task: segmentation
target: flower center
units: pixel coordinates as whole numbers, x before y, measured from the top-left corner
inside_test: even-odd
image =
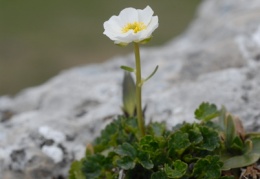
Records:
[[[146,25],[142,22],[132,22],[134,23],[129,23],[125,25],[122,29],[122,33],[126,33],[130,30],[133,30],[135,34],[136,33],[137,33],[145,29],[146,29]]]

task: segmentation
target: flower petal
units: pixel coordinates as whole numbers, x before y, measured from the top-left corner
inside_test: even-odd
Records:
[[[116,27],[118,26],[116,25],[112,22],[106,22],[103,24],[105,31],[110,31],[116,33],[118,33],[120,31],[120,27]]]
[[[119,16],[113,16],[107,21],[112,21],[114,23],[119,27],[122,28],[125,24],[126,23],[122,23],[122,21]]]
[[[127,23],[131,23],[137,21],[138,19],[138,14],[136,9],[132,8],[126,8],[120,12],[119,16],[118,16],[122,24],[126,25]]]
[[[129,43],[133,42],[136,38],[136,34],[134,34],[134,33],[129,31],[128,33],[121,34],[121,35],[116,37],[118,40],[125,43]]]
[[[153,11],[150,7],[151,6],[147,6],[145,9],[141,10],[137,10],[138,12],[138,14],[139,22],[143,22],[146,26],[147,25],[150,23],[152,16],[154,12]]]
[[[104,25],[104,29],[105,29],[103,33],[104,34],[108,36],[111,40],[115,40],[114,39],[113,37],[117,36],[118,32],[117,28],[112,24],[114,23],[105,22]]]
[[[157,28],[158,28],[159,25],[158,20],[158,16],[153,16],[150,23],[147,27],[146,31],[148,36],[151,36],[152,32]]]

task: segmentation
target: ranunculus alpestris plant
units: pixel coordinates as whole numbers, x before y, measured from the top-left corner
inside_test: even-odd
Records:
[[[129,8],[122,10],[118,16],[112,16],[109,20],[104,23],[105,33],[116,44],[125,46],[130,43],[134,43],[134,48],[136,64],[136,69],[125,66],[120,67],[128,72],[135,72],[136,76],[136,85],[130,75],[125,76],[123,84],[123,91],[124,115],[119,116],[116,120],[112,121],[101,133],[100,137],[96,138],[91,145],[87,146],[85,157],[79,161],[74,161],[69,172],[69,179],[182,179],[221,179],[260,178],[260,170],[259,166],[260,158],[260,133],[245,133],[242,125],[239,119],[226,111],[224,107],[218,109],[216,105],[208,103],[202,103],[195,111],[195,116],[200,122],[191,124],[185,123],[176,126],[170,130],[166,127],[165,123],[152,122],[144,126],[141,91],[143,83],[152,77],[158,69],[158,65],[148,78],[141,78],[141,63],[139,49],[139,44],[148,42],[151,39],[153,31],[158,27],[158,17],[154,16],[151,8],[148,5],[144,10]],[[135,95],[134,100],[130,99]]]
[[[145,9],[141,10],[142,9],[126,8],[121,11],[118,16],[112,16],[109,20],[104,23],[104,34],[107,36],[117,44],[124,46],[128,44],[133,42],[135,55],[136,69],[129,67],[125,66],[121,66],[121,68],[127,71],[136,73],[136,104],[138,124],[139,129],[141,136],[145,136],[145,131],[142,108],[142,87],[143,83],[149,79],[154,75],[158,68],[158,66],[156,67],[150,76],[145,79],[142,78],[141,71],[141,62],[140,57],[139,44],[142,43],[142,44],[147,42],[151,39],[153,31],[158,27],[158,16],[153,16],[154,12],[148,5]]]

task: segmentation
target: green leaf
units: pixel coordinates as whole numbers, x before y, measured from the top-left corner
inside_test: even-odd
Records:
[[[208,127],[201,126],[200,129],[201,135],[202,133],[203,138],[202,145],[201,143],[200,147],[205,150],[212,151],[216,149],[216,148],[220,146],[220,141],[218,133],[214,130]]]
[[[102,175],[102,170],[107,164],[106,158],[102,155],[98,154],[93,154],[95,155],[89,156],[84,160],[83,161],[83,165],[82,170],[87,178],[94,178],[98,177]]]
[[[249,154],[245,154],[240,156],[236,156],[228,159],[225,161],[224,162],[224,166],[223,164],[222,170],[228,170],[236,168],[239,168],[251,165],[259,160],[260,156],[259,154],[255,153],[251,153]]]
[[[232,143],[229,150],[231,151],[229,152],[236,153],[240,153],[240,154],[245,150],[245,146],[243,142],[239,136],[236,136],[232,142]]]
[[[226,122],[226,123],[225,127],[226,125],[225,131],[226,139],[225,144],[226,142],[226,146],[228,149],[231,148],[232,143],[235,137],[236,137],[236,133],[235,126],[233,119],[231,115],[228,115],[225,122]]]
[[[118,133],[123,130],[121,124],[122,118],[118,118],[120,119],[115,120],[111,123],[106,126],[106,128],[101,131],[101,136],[96,138],[93,143],[94,143],[94,149],[95,153],[100,152],[101,152],[106,149],[112,146],[116,146],[117,144]],[[119,136],[122,137],[122,135]]]
[[[143,152],[139,152],[138,157],[138,161],[144,168],[148,169],[152,169],[154,167],[153,163],[150,159],[148,154]]]
[[[84,172],[83,174],[82,169],[83,165],[82,162],[78,161],[74,161],[71,165],[71,167],[69,171],[69,179],[85,179]]]
[[[168,179],[166,173],[163,171],[158,171],[154,173],[153,173],[151,177],[151,179]]]
[[[114,120],[109,124],[101,131],[101,136],[95,139],[93,143],[94,151],[96,153],[103,152],[103,151],[113,147],[117,147],[117,146],[122,144],[127,141],[132,143],[136,141],[137,140],[136,136],[137,126],[137,122],[136,118],[127,118],[123,116],[119,116],[118,119]]]
[[[218,156],[209,156],[200,159],[195,163],[193,171],[193,176],[196,178],[215,179],[216,179],[220,178],[221,174],[221,168],[223,164],[220,160]]]
[[[132,158],[131,158],[127,156],[126,156],[122,158],[117,160],[117,165],[121,168],[125,170],[129,170],[134,168],[135,167],[135,163]]]
[[[176,131],[171,137],[169,140],[168,145],[172,154],[177,153],[175,154],[181,155],[191,144],[189,140],[189,138],[188,134],[180,131]]]
[[[173,178],[175,179],[180,178],[184,176],[187,170],[188,166],[187,164],[179,160],[175,160],[177,161],[173,162],[173,168],[172,168],[169,166],[167,165],[169,164],[165,164],[164,170],[168,178]]]
[[[182,157],[182,161],[187,162],[185,163],[190,163],[194,161],[197,161],[198,158],[193,156],[193,155],[189,153],[190,154],[186,154]]]
[[[218,118],[219,123],[218,123],[221,130],[224,131],[225,131],[226,125],[226,121],[225,123],[226,117],[227,112],[225,106],[222,106],[222,107],[219,113],[219,120]]]
[[[121,66],[120,68],[128,72],[134,72],[136,70],[132,68],[127,66]]]
[[[123,92],[122,90],[123,102],[123,110],[126,116],[132,117],[135,116],[136,106],[136,89],[135,83],[130,73],[126,72],[125,72],[122,86]]]
[[[159,136],[163,136],[163,134],[164,134],[166,130],[166,126],[165,122],[159,122],[161,123],[157,122],[153,122],[155,123],[150,123],[148,127],[148,131],[147,132],[152,135]]]
[[[199,108],[195,110],[195,118],[199,120],[205,121],[205,122],[210,120],[218,116],[219,116],[219,110],[218,112],[217,108],[215,104],[210,104],[206,102],[202,102],[204,103],[200,104]]]
[[[133,159],[136,157],[137,153],[136,149],[130,144],[125,142],[116,149],[115,150],[116,153],[122,156],[127,156]]]
[[[141,139],[139,144],[141,149],[144,151],[151,152],[155,152],[158,148],[159,150],[159,145],[155,138],[153,136],[147,135],[145,136]]]
[[[158,166],[164,165],[164,163],[166,163],[172,159],[170,158],[169,158],[166,151],[165,152],[165,148],[162,148],[161,150],[156,153],[156,155],[151,157],[151,159],[155,167]]]
[[[191,143],[196,144],[198,144],[202,142],[203,138],[203,137],[200,131],[199,127],[195,126],[197,125],[192,125],[190,129],[187,131],[189,135],[189,139]]]
[[[243,154],[254,153],[256,152],[252,151],[253,147],[253,144],[251,139],[247,139],[246,141],[245,139],[244,146],[245,146],[244,149]]]
[[[255,153],[256,153],[260,155],[260,137],[253,137],[255,138],[251,138],[252,144],[252,151],[250,152]]]
[[[202,142],[203,138],[202,134],[201,133],[199,127],[200,129],[201,124],[194,123],[192,124],[186,123],[181,126],[180,131],[187,133],[188,133],[189,139],[189,141],[193,144],[191,145],[196,145]]]
[[[144,82],[149,80],[157,71],[159,67],[158,65],[157,65],[154,70],[148,77],[144,79]]]
[[[122,142],[129,142],[134,143],[132,142],[137,141],[137,137],[139,138],[138,132],[139,133],[138,127],[138,123],[136,118],[134,117],[132,118],[126,118],[126,120],[122,123],[122,127],[124,132],[123,135],[125,135],[125,137],[128,137],[123,141],[122,139]],[[122,135],[122,134],[118,134],[121,135]],[[120,137],[119,135],[118,137]]]

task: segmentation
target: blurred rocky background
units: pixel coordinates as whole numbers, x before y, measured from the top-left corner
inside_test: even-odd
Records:
[[[260,128],[260,42],[260,0],[247,1],[243,0],[203,0],[197,11],[196,17],[187,29],[180,35],[165,44],[154,47],[142,46],[141,52],[144,77],[150,73],[156,65],[160,65],[159,70],[153,78],[145,84],[143,91],[144,103],[147,104],[146,121],[166,121],[169,127],[184,121],[190,122],[194,121],[193,111],[203,101],[208,101],[219,106],[225,105],[228,110],[241,118],[247,130],[259,132]],[[21,178],[32,179],[36,178],[43,179],[61,179],[66,177],[71,161],[81,158],[84,154],[85,146],[97,136],[102,128],[120,114],[121,98],[121,86],[123,75],[120,65],[134,65],[134,57],[132,53],[115,57],[103,63],[71,68],[62,72],[41,85],[23,90],[14,96],[4,95],[0,98],[0,173],[2,179],[14,179]],[[165,25],[162,18],[156,11],[156,6],[149,3],[161,20],[159,28],[155,34],[152,43],[163,36],[166,31],[163,26],[173,29],[179,25],[174,25],[176,20],[173,14],[176,9],[183,13],[181,7],[168,7],[173,10],[169,12],[170,21]],[[69,57],[66,54],[68,47],[59,46],[63,60],[70,61],[79,58],[80,53],[74,52],[75,56]],[[98,51],[100,55],[107,50],[112,52],[112,42],[105,42],[106,46],[100,47]],[[100,24],[111,16],[114,12],[105,15]],[[84,20],[80,19],[80,25],[87,26]],[[73,49],[75,44],[68,43]],[[4,79],[8,79],[7,73]],[[112,10],[118,12],[121,10]],[[83,48],[82,52],[87,49]]]

